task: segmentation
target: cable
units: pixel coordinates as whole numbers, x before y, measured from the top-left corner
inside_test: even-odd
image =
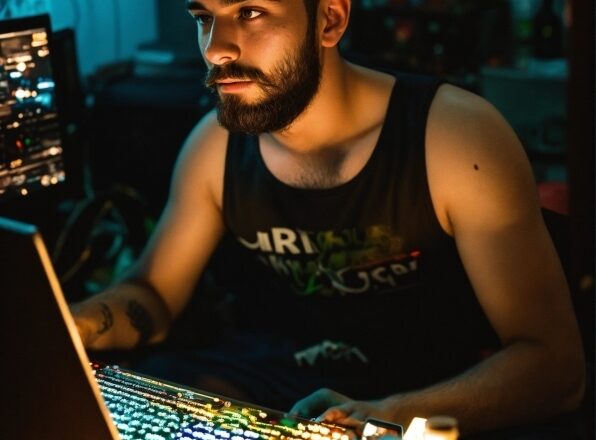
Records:
[[[76,204],[72,210],[65,223],[65,224],[60,233],[53,248],[52,257],[53,262],[56,263],[60,258],[64,249],[66,241],[70,235],[73,229],[83,214],[96,199],[90,198],[86,198],[76,203]]]
[[[81,142],[82,166],[82,183],[83,193],[85,197],[91,199],[95,197],[95,192],[93,184],[93,171],[91,166],[90,153],[91,146],[89,140],[86,139]]]
[[[137,251],[143,246],[150,232],[147,228],[147,220],[151,219],[147,212],[149,207],[146,202],[134,188],[117,183],[105,191],[100,192],[96,197],[87,197],[77,202],[71,211],[53,247],[52,258],[54,263],[60,270],[59,277],[62,283],[66,283],[76,276],[84,267],[92,267],[85,263],[107,263],[112,264],[128,245]],[[95,261],[99,256],[100,260]]]
[[[97,235],[92,233],[87,238],[83,250],[73,264],[67,269],[64,272],[60,277],[61,283],[66,284],[72,277],[76,275],[83,266],[93,255],[93,247],[92,246],[94,239]],[[106,200],[102,205],[99,211],[92,222],[91,231],[95,231],[106,214],[110,213],[114,208],[112,201]],[[121,236],[119,239],[114,242],[110,248],[109,254],[115,255],[119,252],[121,245],[125,241]],[[115,243],[119,246],[114,246]]]

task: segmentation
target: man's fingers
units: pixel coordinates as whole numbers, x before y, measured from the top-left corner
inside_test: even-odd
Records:
[[[337,420],[345,419],[348,415],[345,410],[340,407],[331,407],[326,410],[320,415],[315,419],[318,421],[324,421],[329,422],[338,423]]]
[[[322,414],[316,420],[320,422],[332,423],[336,425],[342,426],[349,429],[346,432],[350,440],[357,440],[361,436],[363,425],[359,411],[354,412],[350,401],[345,404],[338,407],[334,407],[330,408]]]
[[[316,391],[310,395],[299,401],[294,405],[290,411],[290,414],[295,414],[304,417],[314,417],[332,407],[336,407],[351,400],[348,397],[329,389],[324,388]]]
[[[350,416],[338,418],[332,422],[330,422],[350,429],[357,433],[361,432],[363,426],[363,422],[357,418]]]
[[[318,417],[317,420],[330,422],[354,428],[356,427],[360,427],[367,416],[360,411],[358,409],[353,402],[348,402],[342,405],[330,408]]]
[[[290,410],[290,414],[298,415],[304,417],[312,417],[334,404],[333,403],[329,403],[331,399],[331,390],[324,389],[320,389],[295,403],[293,407]]]

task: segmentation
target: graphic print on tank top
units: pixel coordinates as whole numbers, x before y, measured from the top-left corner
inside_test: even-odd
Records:
[[[390,98],[385,120],[376,145],[368,161],[354,178],[336,187],[327,189],[300,189],[284,184],[269,171],[261,155],[258,137],[239,133],[230,133],[227,149],[224,194],[224,219],[229,230],[240,244],[284,287],[301,296],[352,296],[406,291],[420,283],[422,266],[428,257],[427,244],[443,239],[432,205],[426,179],[424,152],[424,138],[426,119],[431,101],[440,82],[435,79],[404,74],[398,77]]]
[[[329,189],[300,189],[284,184],[271,173],[261,156],[258,137],[231,132],[227,146],[223,201],[223,215],[231,250],[225,261],[230,267],[230,282],[235,283],[245,325],[271,328],[304,342],[292,356],[298,366],[327,366],[329,361],[343,360],[341,371],[350,363],[370,367],[382,390],[424,386],[452,376],[475,364],[482,349],[499,346],[499,341],[476,297],[461,260],[454,239],[443,230],[435,213],[426,174],[425,145],[426,122],[431,102],[442,80],[435,78],[399,73],[390,100],[384,124],[372,155],[361,171],[345,184]],[[387,347],[389,342],[397,349],[389,357]],[[403,363],[404,357],[418,362]]]
[[[302,295],[321,295],[325,296],[373,293],[380,293],[410,286],[417,281],[419,250],[405,250],[403,240],[386,225],[374,225],[361,229],[353,227],[340,230],[307,231],[285,227],[274,227],[269,230],[259,231],[252,237],[236,237],[242,245],[256,254],[259,261],[270,269],[279,277],[296,293]]]

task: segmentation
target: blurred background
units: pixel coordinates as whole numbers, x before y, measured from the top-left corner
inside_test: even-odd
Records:
[[[186,12],[184,0],[0,0],[0,20],[49,13],[53,31],[51,41],[60,116],[63,127],[67,182],[64,190],[53,194],[43,192],[15,198],[0,196],[0,213],[37,223],[46,236],[62,279],[72,300],[102,289],[130,265],[146,241],[165,202],[173,164],[183,140],[199,118],[213,106],[213,97],[202,86],[205,69],[198,50],[195,23]],[[380,68],[438,75],[488,99],[501,111],[521,139],[532,165],[543,205],[568,216],[568,224],[563,232],[572,288],[592,309],[594,286],[594,1],[584,0],[354,0],[350,27],[340,46],[345,56],[355,62]]]
[[[194,21],[186,13],[183,0],[109,0],[98,2],[87,0],[0,0],[0,17],[7,18],[47,12],[51,15],[53,30],[61,32],[61,46],[72,45],[64,50],[63,63],[73,67],[67,86],[82,93],[84,110],[89,112],[85,134],[91,143],[89,152],[94,185],[101,187],[117,182],[132,186],[146,197],[154,214],[159,212],[165,201],[172,162],[184,137],[199,117],[212,106],[211,97],[201,86],[204,68],[198,51]],[[526,148],[539,182],[568,182],[567,88],[569,73],[570,32],[569,3],[563,0],[358,0],[353,3],[352,22],[341,46],[344,55],[356,62],[381,68],[436,74],[489,99],[508,119]],[[550,191],[565,191],[553,183],[548,187]],[[552,199],[553,203],[565,204],[566,200]],[[74,98],[68,105],[77,105]]]
[[[341,46],[346,57],[360,63],[388,69],[436,74],[486,97],[499,109],[513,126],[526,148],[539,182],[565,182],[567,178],[567,99],[569,36],[565,0],[356,0],[353,5],[352,22]],[[195,24],[186,12],[183,0],[108,0],[100,2],[89,0],[0,0],[0,15],[7,17],[49,12],[54,30],[71,30],[79,75],[85,97],[85,108],[91,112],[89,138],[96,147],[91,150],[94,183],[102,187],[116,181],[132,185],[147,197],[154,213],[158,213],[165,200],[170,166],[185,135],[196,121],[211,105],[211,96],[202,89],[203,67],[197,47]]]
[[[34,223],[42,230],[68,299],[74,301],[102,290],[132,264],[149,236],[166,200],[172,168],[180,147],[193,125],[213,106],[213,97],[202,85],[205,69],[198,50],[195,23],[186,12],[184,0],[0,0],[0,31],[4,20],[46,14],[51,18],[51,55],[65,163],[57,185],[38,191],[12,190],[3,176],[9,165],[3,158],[11,148],[21,154],[28,144],[9,145],[0,129],[0,214]],[[351,24],[340,46],[344,55],[355,62],[383,69],[438,75],[489,100],[500,110],[519,136],[533,168],[542,205],[566,216],[552,232],[567,272],[591,366],[594,352],[594,127],[595,123],[594,24],[594,0],[353,0]],[[3,66],[7,53],[20,48],[0,46],[0,97],[9,96],[11,84]],[[0,118],[11,118],[11,113],[0,102]]]

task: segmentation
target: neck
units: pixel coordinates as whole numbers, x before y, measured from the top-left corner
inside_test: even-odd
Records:
[[[332,187],[353,178],[364,165],[372,153],[381,132],[395,77],[351,64],[342,59],[336,53],[327,55],[322,66],[322,76],[319,90],[309,106],[290,126],[281,131],[261,135],[259,142],[264,161],[271,172],[283,182],[299,187]]]
[[[328,50],[323,53],[321,81],[318,91],[309,105],[290,126],[280,131],[269,133],[263,135],[283,147],[296,153],[308,153],[331,147],[338,141],[338,134],[344,133],[349,125],[353,114],[352,109],[352,99],[350,90],[355,86],[354,67],[339,56],[337,50]]]
[[[357,139],[376,129],[383,121],[389,96],[394,82],[393,76],[349,63],[340,56],[336,48],[324,48],[322,55],[322,69],[321,80],[318,91],[305,111],[288,127],[280,131],[262,134],[262,138],[293,154],[309,154],[327,150],[343,150]]]

